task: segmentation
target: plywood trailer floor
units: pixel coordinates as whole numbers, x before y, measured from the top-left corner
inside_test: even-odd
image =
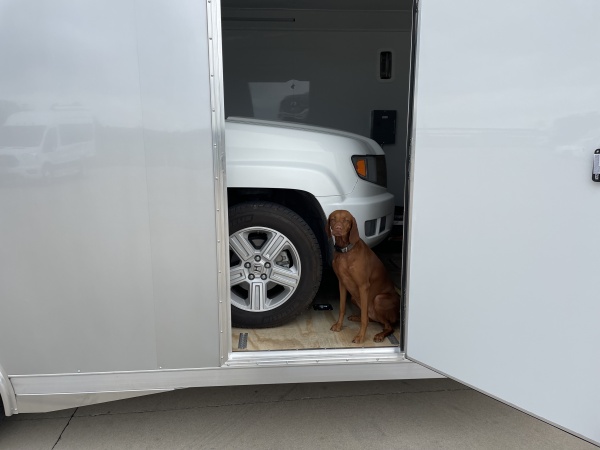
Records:
[[[282,350],[353,348],[362,348],[398,346],[400,335],[398,326],[393,334],[380,343],[373,342],[373,337],[383,329],[380,323],[370,322],[365,340],[362,344],[353,344],[352,340],[359,330],[360,326],[359,322],[351,322],[346,317],[359,311],[351,304],[347,308],[343,331],[339,332],[334,332],[329,329],[337,320],[339,309],[338,282],[334,272],[330,270],[324,270],[322,284],[312,306],[291,322],[280,327],[261,329],[232,328],[232,352]],[[375,248],[376,252],[385,265],[397,286],[400,286],[401,272],[401,242],[392,240]],[[330,305],[331,309],[322,309]]]

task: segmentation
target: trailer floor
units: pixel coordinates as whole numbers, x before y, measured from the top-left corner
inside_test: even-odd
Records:
[[[361,348],[397,346],[400,338],[399,328],[396,328],[393,334],[380,343],[373,342],[373,337],[382,330],[381,324],[374,322],[369,323],[365,340],[362,344],[353,344],[352,340],[358,333],[361,323],[348,321],[347,316],[359,312],[352,304],[348,305],[343,329],[339,332],[334,332],[329,329],[337,320],[339,309],[338,282],[334,272],[330,268],[323,271],[323,281],[312,306],[290,323],[277,328],[255,329],[232,328],[232,351],[258,351],[312,349]],[[384,263],[396,285],[400,286],[401,274],[401,240],[392,240],[374,249]],[[314,305],[331,305],[331,310],[314,309]]]

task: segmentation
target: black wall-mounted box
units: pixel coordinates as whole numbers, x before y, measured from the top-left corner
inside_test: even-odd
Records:
[[[397,110],[372,110],[371,131],[371,138],[381,145],[395,144],[396,130],[396,124]]]

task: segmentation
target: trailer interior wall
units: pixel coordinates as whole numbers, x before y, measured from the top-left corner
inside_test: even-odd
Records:
[[[222,15],[225,98],[225,112],[227,116],[239,116],[296,121],[343,130],[371,137],[371,111],[376,110],[397,110],[396,140],[394,144],[382,146],[386,153],[388,173],[388,188],[395,196],[397,205],[403,204],[411,40],[412,2],[407,0],[398,1],[344,2],[327,1],[323,2],[302,1],[293,3],[293,9],[285,2],[224,0]],[[280,110],[284,97],[300,94],[299,103],[306,102],[307,114],[290,114]],[[380,51],[390,51],[392,55],[392,79],[380,79]]]

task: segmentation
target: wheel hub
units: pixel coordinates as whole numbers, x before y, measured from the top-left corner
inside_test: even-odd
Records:
[[[250,311],[259,312],[276,308],[287,301],[297,288],[300,278],[300,259],[297,251],[287,237],[275,230],[259,227],[253,227],[236,232],[230,236],[230,253],[231,265],[230,270],[232,303],[239,308]]]

